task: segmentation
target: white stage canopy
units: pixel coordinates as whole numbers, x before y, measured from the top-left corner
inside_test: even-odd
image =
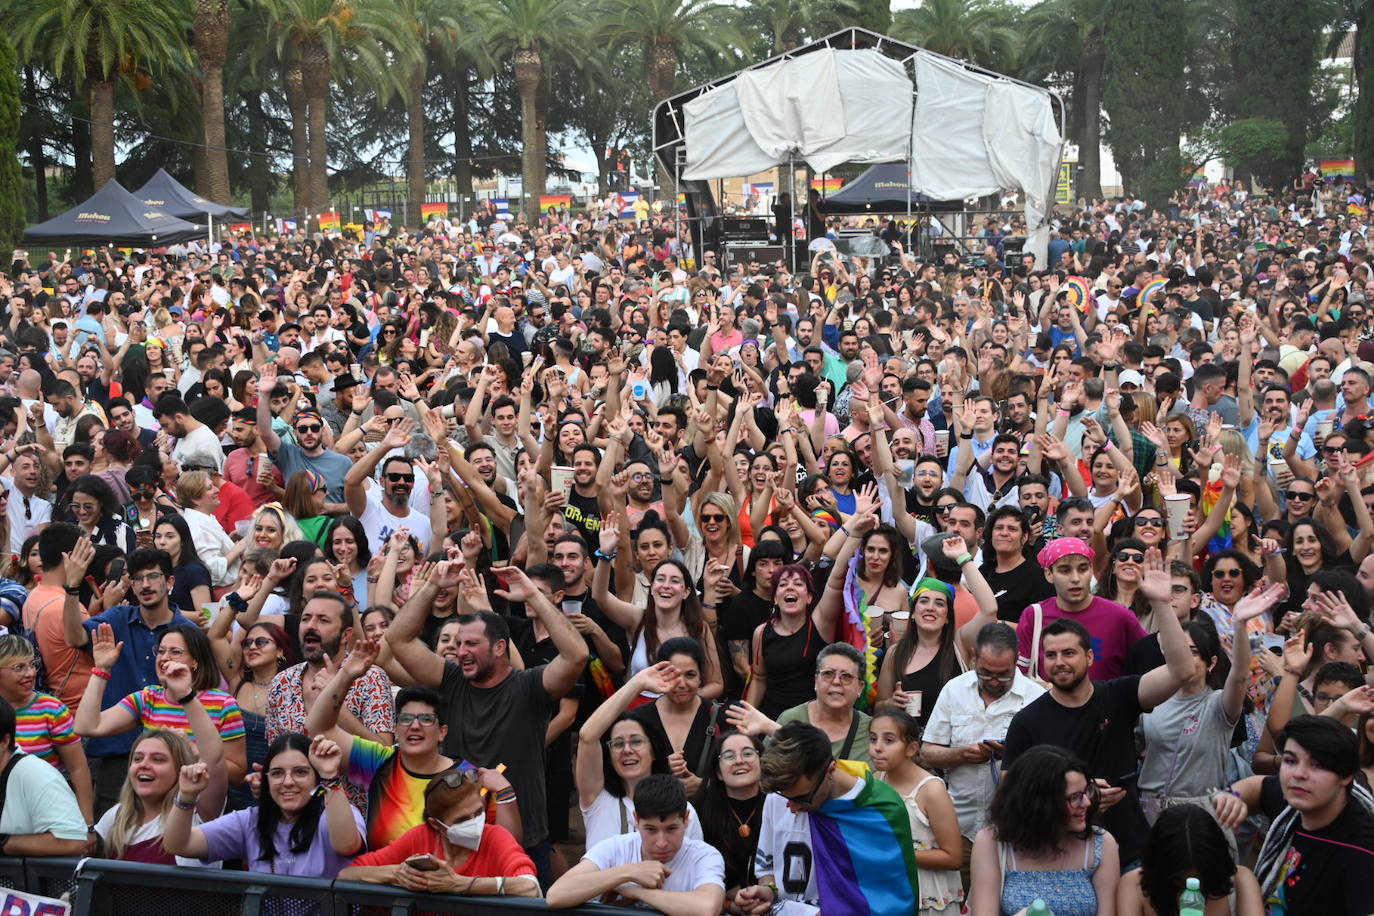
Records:
[[[844,163],[910,162],[912,191],[939,200],[957,200],[1013,189],[1023,192],[1029,237],[1026,246],[1044,266],[1048,239],[1047,216],[1063,142],[1053,111],[1057,98],[1049,91],[918,49],[901,59],[891,53],[896,42],[875,35],[880,49],[835,47],[823,41],[712,84],[680,104],[681,180],[706,180],[744,176],[802,160],[820,173]],[[676,99],[662,103],[671,118]],[[909,77],[906,62],[912,62],[915,79]]]

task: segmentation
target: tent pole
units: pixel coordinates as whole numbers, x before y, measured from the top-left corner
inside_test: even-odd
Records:
[[[789,151],[788,185],[789,215],[786,231],[782,240],[784,247],[784,263],[789,266],[790,272],[795,273],[797,268],[796,259],[795,217],[796,201],[795,164],[794,151]]]
[[[213,258],[213,215],[207,211],[207,255]]]

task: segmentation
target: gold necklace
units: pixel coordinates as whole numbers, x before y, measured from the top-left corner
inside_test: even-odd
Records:
[[[731,806],[727,800],[727,806],[733,816],[738,824],[738,835],[742,838],[748,838],[751,834],[751,830],[749,823],[757,812],[759,806],[757,803],[747,818],[741,819],[735,812],[732,804]]]

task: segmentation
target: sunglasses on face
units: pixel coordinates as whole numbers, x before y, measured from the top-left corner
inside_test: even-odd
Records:
[[[396,473],[392,472],[385,475],[388,481],[392,483],[409,482],[413,482],[414,478],[414,473]]]
[[[1162,528],[1165,526],[1165,520],[1161,518],[1144,517],[1136,519],[1136,524],[1139,525]]]
[[[251,648],[260,650],[265,649],[275,644],[273,640],[264,636],[243,640],[243,648]]]
[[[1311,493],[1299,491],[1287,490],[1284,493],[1285,498],[1291,501],[1307,501],[1315,498],[1315,493]]]
[[[1115,555],[1115,560],[1119,562],[1124,562],[1136,564],[1143,564],[1145,557],[1143,553],[1135,551],[1122,551]]]
[[[322,426],[318,424],[309,424],[296,427],[296,432],[306,434],[318,433],[322,431]]]
[[[703,514],[701,517],[701,522],[706,523],[718,522],[722,523],[726,521],[727,517],[722,514]]]
[[[1243,574],[1241,569],[1237,568],[1216,568],[1212,574],[1214,578],[1240,578]]]

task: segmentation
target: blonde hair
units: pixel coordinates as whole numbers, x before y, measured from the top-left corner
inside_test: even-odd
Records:
[[[24,659],[32,659],[35,653],[33,644],[26,638],[14,633],[7,633],[0,636],[0,666],[7,666]]]
[[[740,543],[740,537],[738,516],[740,511],[735,501],[731,495],[721,492],[711,492],[702,499],[701,506],[712,505],[721,510],[726,517],[726,541],[732,545]]]
[[[182,505],[190,507],[193,503],[203,497],[211,483],[210,476],[204,471],[196,470],[183,472],[178,479],[176,489],[178,499]]]
[[[119,859],[145,820],[143,802],[134,789],[134,782],[131,768],[121,788],[117,804],[117,812],[105,842],[105,853],[110,858]],[[189,739],[181,732],[169,730],[147,730],[135,742],[134,749],[146,740],[159,740],[165,745],[173,760],[173,765],[179,774],[181,767],[197,762],[197,756]],[[158,817],[160,821],[165,821],[179,790],[175,782],[162,800]]]
[[[269,503],[262,506],[251,516],[248,530],[250,534],[255,528],[260,517],[265,514],[272,514],[277,517],[282,529],[282,546],[293,541],[305,540],[296,519],[282,506],[278,503]]]

